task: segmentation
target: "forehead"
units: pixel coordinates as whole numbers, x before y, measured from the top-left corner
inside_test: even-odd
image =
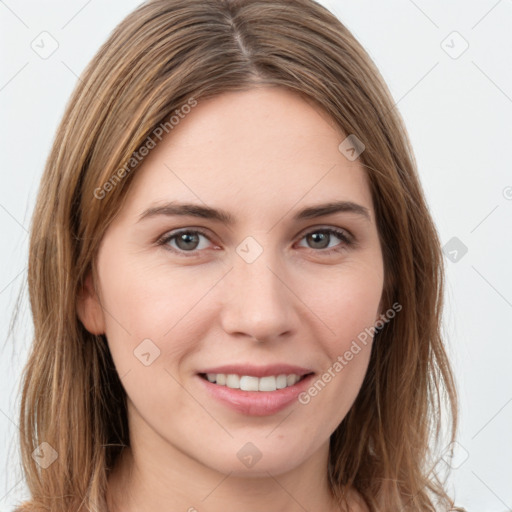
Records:
[[[199,100],[197,106],[184,116],[149,154],[137,171],[130,189],[127,203],[140,211],[152,203],[176,199],[200,202],[225,207],[226,203],[243,208],[278,212],[300,202],[309,203],[323,201],[348,200],[362,204],[371,210],[371,198],[366,172],[358,159],[350,162],[338,148],[346,135],[322,109],[295,92],[279,87],[262,87],[244,91],[229,92],[204,100]]]

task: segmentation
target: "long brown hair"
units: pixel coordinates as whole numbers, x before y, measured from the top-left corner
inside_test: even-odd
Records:
[[[422,190],[406,130],[387,87],[370,57],[340,20],[314,0],[152,0],[141,5],[116,28],[82,74],[64,114],[43,174],[31,227],[28,282],[35,337],[23,376],[20,422],[22,464],[31,497],[17,511],[106,511],[107,478],[123,446],[129,445],[125,391],[116,372],[104,337],[90,334],[77,318],[77,297],[90,270],[94,273],[95,253],[110,222],[118,212],[138,166],[135,156],[143,145],[158,142],[155,129],[163,124],[170,130],[169,116],[189,103],[230,91],[245,90],[258,85],[281,86],[300,93],[324,109],[345,134],[353,134],[366,146],[359,158],[368,175],[385,265],[383,310],[398,302],[403,309],[376,334],[368,369],[355,403],[331,437],[328,471],[332,494],[341,498],[344,486],[352,486],[362,495],[371,511],[434,511],[440,505],[447,510],[454,505],[435,469],[441,430],[441,410],[447,405],[450,443],[455,440],[457,429],[457,395],[452,373],[441,335],[444,265],[439,239]],[[35,462],[33,451],[41,445],[58,459],[44,468]]]

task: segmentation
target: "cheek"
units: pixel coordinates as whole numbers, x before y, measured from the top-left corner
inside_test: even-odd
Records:
[[[308,284],[302,291],[306,303],[312,312],[324,326],[325,335],[323,338],[328,346],[338,351],[343,349],[353,339],[374,325],[379,315],[378,309],[383,289],[383,277],[378,266],[374,268],[360,266],[356,268],[345,267],[336,274],[332,274],[325,284],[321,284],[315,288]]]
[[[315,338],[320,349],[325,355],[323,368],[303,397],[301,403],[305,405],[311,403],[312,410],[326,409],[339,412],[331,418],[333,428],[341,421],[352,405],[360,389],[368,367],[373,339],[375,323],[379,315],[378,310],[382,292],[383,278],[378,269],[361,269],[344,272],[334,278],[315,295],[311,288],[308,293],[310,298],[311,309],[320,320],[316,325],[323,325],[321,332],[325,334]]]
[[[203,300],[223,275],[223,268],[209,273],[193,267],[173,268],[160,262],[149,264],[142,262],[143,258],[125,256],[113,259],[113,251],[105,252],[99,266],[99,278],[102,285],[102,303],[104,311],[107,339],[119,376],[130,374],[132,380],[136,376],[142,386],[155,386],[155,371],[161,373],[166,369],[172,372],[177,371],[180,362],[199,348],[201,340],[209,325],[204,307],[207,301]]]
[[[199,298],[206,293],[204,281],[202,285],[185,272],[171,272],[161,266],[141,267],[127,260],[118,260],[115,265],[105,259],[99,277],[102,284],[102,303],[104,310],[107,340],[117,372],[132,404],[144,416],[148,415],[156,422],[170,422],[169,409],[165,407],[171,396],[174,410],[185,408],[190,400],[189,396],[181,392],[180,362],[198,347],[194,340],[200,339],[200,326],[194,313],[200,310]]]
[[[103,292],[103,302],[106,312],[106,321],[114,331],[120,326],[134,338],[154,337],[156,339],[164,338],[174,327],[182,329],[183,322],[207,291],[213,287],[218,278],[204,272],[201,275],[191,267],[185,268],[172,268],[161,263],[149,264],[142,263],[143,258],[131,258],[117,260],[115,264],[106,257],[104,261],[103,272],[99,274]]]

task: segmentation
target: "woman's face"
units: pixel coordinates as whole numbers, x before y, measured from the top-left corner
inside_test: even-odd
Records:
[[[87,297],[79,305],[79,316],[90,331],[105,333],[115,365],[127,394],[132,449],[172,456],[177,453],[204,467],[233,474],[278,474],[297,466],[326,447],[330,436],[346,415],[359,392],[368,364],[372,340],[357,341],[379,319],[384,267],[369,186],[360,159],[349,160],[338,147],[346,137],[319,109],[287,89],[267,87],[225,94],[199,102],[147,156],[135,176],[122,209],[105,234],[98,255],[97,298]],[[356,209],[329,209],[322,206],[343,201],[359,205]],[[293,385],[296,378],[279,375],[311,375]],[[232,375],[223,386],[223,374]]]

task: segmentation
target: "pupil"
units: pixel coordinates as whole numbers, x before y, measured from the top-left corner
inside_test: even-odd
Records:
[[[178,237],[177,242],[181,249],[191,249],[190,245],[187,246],[188,243],[189,245],[191,241],[193,245],[195,241],[197,244],[197,235],[193,235],[188,233],[183,233]],[[179,243],[184,243],[186,247],[181,247]]]
[[[324,243],[328,238],[327,234],[323,233],[315,233],[311,235],[309,235],[313,238],[313,242],[315,243],[320,242],[321,244],[322,240]],[[325,243],[319,248],[325,248],[327,245],[326,246]]]

